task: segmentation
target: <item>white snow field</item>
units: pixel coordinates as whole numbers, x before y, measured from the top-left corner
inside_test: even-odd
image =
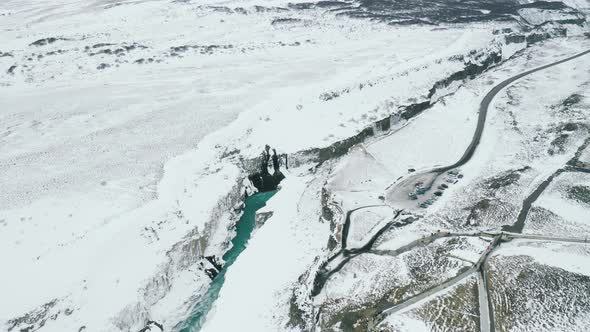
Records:
[[[459,177],[448,175],[448,189],[427,208],[418,208],[411,200],[403,207],[406,212],[412,210],[419,220],[405,222],[403,217],[380,237],[369,253],[356,256],[340,269],[335,268],[343,260],[335,260],[326,267],[336,270],[310,305],[321,313],[317,328],[350,330],[346,317],[353,317],[359,329],[363,331],[362,318],[378,313],[390,303],[403,303],[424,292],[426,297],[406,310],[424,304],[460,283],[452,283],[439,292],[428,295],[428,289],[461,274],[458,269],[466,262],[468,267],[478,260],[484,247],[459,238],[442,246],[436,242],[423,248],[418,240],[442,230],[495,232],[503,225],[515,222],[523,200],[544,180],[557,169],[565,166],[588,137],[587,107],[583,102],[570,107],[564,101],[574,95],[584,95],[590,80],[588,74],[588,58],[580,57],[569,62],[531,75],[511,85],[492,102],[480,145],[473,158],[459,170]],[[385,204],[398,209],[398,202],[381,201],[379,197],[389,185],[407,174],[452,163],[460,158],[473,133],[477,119],[477,107],[483,95],[497,83],[518,73],[587,49],[590,45],[587,41],[572,43],[562,40],[528,48],[517,57],[465,84],[458,91],[393,133],[367,142],[338,161],[327,181],[326,188],[344,212],[363,206]],[[472,331],[473,319],[469,311],[461,309],[457,315],[450,309],[463,305],[460,297],[447,304],[432,305],[408,316],[400,311],[384,319],[378,330],[391,331],[439,330],[452,329]],[[535,235],[572,237],[583,240],[587,232],[588,206],[578,202],[565,206],[557,202],[550,205],[552,212],[566,215],[575,222],[552,225],[551,221],[535,226]],[[569,298],[553,293],[552,298],[533,305],[542,307],[552,323],[545,326],[563,330],[588,328],[586,316],[590,310],[583,292],[576,299],[575,309],[572,313],[552,312],[556,306],[568,302]],[[523,329],[539,326],[495,311],[496,325],[514,327],[513,320]],[[562,186],[587,184],[587,175],[571,170],[555,179],[569,178]],[[492,293],[496,311],[506,310],[501,306],[520,306],[526,303],[502,300],[503,293]],[[535,204],[545,206],[549,200],[543,195]],[[361,247],[349,245],[356,234],[348,234],[349,249]],[[351,218],[351,229],[360,221]],[[294,285],[295,292],[308,286]],[[368,217],[365,224],[372,225],[374,220]],[[562,264],[576,264],[571,258]],[[520,176],[516,170],[527,166]],[[301,296],[302,308],[308,300]],[[342,225],[336,216],[336,229]],[[418,246],[407,253],[407,246]],[[552,286],[534,284],[541,289]],[[477,330],[482,319],[476,317]],[[525,284],[523,294],[532,286]],[[425,325],[414,322],[418,317]],[[527,296],[518,295],[519,302]]]
[[[329,245],[343,226],[325,216],[326,200],[346,210],[368,204],[383,204],[384,189],[413,167],[416,172],[455,161],[468,145],[477,121],[477,106],[486,91],[505,78],[590,48],[586,25],[571,22],[584,17],[578,10],[524,8],[519,19],[400,25],[341,14],[329,4],[292,3],[285,0],[255,1],[229,1],[5,0],[0,3],[0,263],[0,331],[138,331],[154,320],[168,332],[187,318],[211,282],[206,270],[216,269],[206,256],[220,260],[234,234],[247,168],[243,160],[257,157],[266,142],[292,157],[345,140],[389,117],[393,127],[357,146],[340,159],[329,160],[321,166],[302,156],[264,210],[273,212],[229,270],[219,297],[205,322],[204,331],[260,331],[305,330],[307,325],[297,323],[297,313],[324,309],[318,328],[339,330],[331,321],[347,310],[350,298],[358,306],[381,293],[375,288],[403,284],[416,293],[474,264],[490,240],[466,238],[455,248],[444,239],[402,257],[378,256],[355,258],[331,279],[318,298],[308,296],[314,276],[333,248]],[[401,216],[423,218],[396,233],[386,232],[374,248],[394,250],[442,227],[461,230],[451,218],[464,212],[449,197],[470,195],[485,169],[494,175],[514,164],[514,151],[495,164],[486,165],[505,142],[525,145],[558,116],[541,112],[513,118],[532,123],[523,137],[507,133],[505,118],[491,115],[492,136],[482,136],[482,154],[464,168],[465,178],[426,210]],[[533,90],[543,100],[526,104],[527,109],[544,109],[575,92],[587,99],[588,59],[582,58],[530,80],[560,81],[560,89],[549,83]],[[507,194],[525,196],[548,174],[568,160],[584,137],[578,132],[556,149],[554,158],[530,158],[534,169],[521,187]],[[349,244],[356,249],[376,234],[397,211],[395,206],[370,209],[354,217]],[[561,235],[568,236],[571,229],[589,230],[580,215],[589,211],[583,202],[570,202],[578,214],[560,208],[560,189],[551,187],[532,207],[542,206],[570,222]],[[434,262],[441,253],[453,256],[437,266],[437,277],[426,282],[416,281],[406,262]],[[421,307],[405,314],[399,329],[423,328],[433,313]],[[463,281],[434,302],[444,303],[451,293],[475,284],[474,278]],[[489,230],[500,223],[479,220],[470,231]],[[408,107],[430,104],[424,113],[405,118]],[[568,120],[588,123],[587,107]],[[536,234],[544,234],[544,224],[530,223]],[[536,262],[563,268],[555,258]],[[565,3],[584,12],[587,2]],[[476,304],[465,301],[462,308],[472,314]],[[478,324],[467,315],[463,322],[467,328]],[[522,29],[523,24],[542,24],[534,30]],[[587,150],[578,161],[588,163]],[[461,208],[473,202],[464,199]]]

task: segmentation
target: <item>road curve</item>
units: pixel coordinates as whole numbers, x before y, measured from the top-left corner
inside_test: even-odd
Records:
[[[572,60],[590,53],[590,49],[561,60],[535,68],[516,75],[503,81],[490,90],[485,96],[480,104],[478,121],[474,135],[469,146],[462,156],[458,161],[451,165],[435,169],[434,172],[440,173],[462,166],[471,159],[480,141],[483,131],[489,106],[494,97],[503,89],[515,81],[525,76],[563,63]]]
[[[431,242],[441,237],[456,236],[476,236],[476,233],[462,234],[456,234],[445,232],[430,235],[430,237],[419,239],[397,250],[390,251],[372,250],[373,244],[384,231],[393,225],[394,221],[403,210],[399,210],[392,220],[376,234],[372,238],[364,247],[351,250],[347,249],[347,240],[350,224],[350,218],[352,213],[358,210],[383,205],[370,205],[358,207],[343,214],[345,218],[341,242],[341,249],[326,261],[315,276],[311,296],[319,294],[331,275],[338,271],[351,259],[363,253],[370,252],[374,254],[387,254],[396,255],[418,245]],[[503,237],[522,238],[533,240],[547,240],[584,243],[588,243],[588,239],[566,239],[524,235],[516,233],[492,233],[480,232],[479,235],[494,236],[493,240],[473,266],[463,271],[454,277],[446,281],[395,305],[385,308],[375,315],[369,327],[370,331],[381,323],[389,315],[404,309],[442,290],[455,285],[475,271],[480,271],[487,258],[501,241]],[[523,72],[501,82],[487,93],[480,104],[477,126],[469,146],[460,159],[452,165],[436,168],[423,174],[435,174],[430,184],[434,183],[440,174],[463,165],[471,159],[481,139],[487,116],[489,105],[495,96],[503,89],[518,79],[541,70],[566,62],[590,53],[590,49],[564,59]],[[490,321],[485,324],[484,329],[494,331],[492,312],[489,307],[483,313]],[[341,255],[345,257],[333,270],[326,270],[327,265]],[[482,273],[483,281],[485,282],[485,273]],[[485,296],[487,301],[487,292]]]
[[[413,175],[409,178],[407,178],[398,183],[402,183],[431,174],[431,177],[425,187],[428,191],[437,180],[440,175],[455,168],[462,166],[470,160],[474,154],[478,145],[479,145],[484,128],[490,103],[500,91],[512,83],[521,78],[531,74],[563,63],[572,60],[590,53],[590,49],[558,61],[535,68],[526,71],[509,78],[501,82],[494,87],[485,95],[480,104],[479,109],[479,114],[475,131],[471,141],[464,153],[458,161],[450,165],[434,168],[434,169]],[[390,186],[396,186],[394,184]]]

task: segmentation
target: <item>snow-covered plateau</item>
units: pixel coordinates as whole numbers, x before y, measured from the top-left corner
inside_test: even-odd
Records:
[[[3,0],[0,4],[0,320],[0,331],[131,331],[590,331],[590,32],[588,0],[539,1],[345,0],[312,2],[269,0]],[[253,191],[248,176],[258,170],[265,143],[276,149],[289,166],[277,192],[257,214],[256,226],[245,249],[223,274],[224,282],[201,326],[191,325],[195,306],[204,301],[222,268],[244,206],[245,193]]]

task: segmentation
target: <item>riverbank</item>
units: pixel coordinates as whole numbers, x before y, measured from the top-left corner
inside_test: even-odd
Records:
[[[186,321],[181,323],[175,328],[182,332],[188,332],[199,331],[203,325],[208,314],[215,301],[218,297],[225,280],[225,276],[229,269],[246,247],[256,225],[256,211],[264,207],[266,203],[276,192],[268,192],[258,193],[245,199],[242,215],[236,226],[236,233],[231,242],[231,247],[223,256],[224,265],[217,273],[207,291],[192,310],[190,315]],[[248,288],[248,285],[243,286]]]
[[[212,267],[204,256],[222,257],[228,246],[229,231],[238,219],[235,208],[241,200],[242,160],[256,157],[267,142],[284,154],[326,146],[355,135],[380,119],[399,116],[400,106],[428,103],[432,87],[493,53],[511,54],[526,43],[506,45],[504,35],[494,34],[496,23],[453,25],[444,28],[392,26],[349,19],[319,10],[303,11],[289,7],[287,2],[272,2],[288,11],[262,10],[252,4],[248,16],[188,2],[143,2],[106,5],[100,2],[89,5],[78,1],[27,4],[11,1],[1,7],[3,18],[0,26],[6,37],[0,64],[7,69],[0,72],[1,109],[11,110],[0,115],[2,121],[0,167],[3,189],[0,207],[0,259],[15,272],[0,275],[0,291],[8,300],[0,305],[1,324],[21,329],[57,330],[139,330],[149,319],[160,322],[168,329],[183,320],[211,282],[205,271]],[[310,236],[315,242],[302,247],[309,251],[294,271],[287,268],[282,282],[298,274],[324,239],[298,227],[314,228],[315,209],[294,230]],[[294,248],[306,238],[287,238],[289,257],[298,257]],[[304,169],[289,183],[299,190],[308,179]],[[300,20],[298,24],[276,25],[277,14]],[[445,94],[457,90],[459,81],[443,88]],[[307,197],[307,204],[317,206],[317,199]],[[275,226],[264,232],[283,233]],[[517,26],[511,23],[498,23],[496,27]],[[265,256],[272,261],[279,257]]]

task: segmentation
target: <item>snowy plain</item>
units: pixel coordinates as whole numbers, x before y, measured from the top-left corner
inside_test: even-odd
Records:
[[[236,219],[229,206],[219,204],[238,194],[243,172],[238,166],[239,159],[256,157],[264,144],[269,143],[283,153],[292,153],[311,148],[324,147],[358,133],[377,120],[396,113],[400,106],[426,101],[431,87],[485,53],[498,52],[504,61],[526,44],[506,45],[504,36],[494,34],[495,29],[518,26],[509,22],[405,27],[352,19],[323,10],[293,11],[285,1],[265,1],[263,11],[257,2],[227,1],[199,3],[176,1],[5,1],[0,6],[0,180],[0,261],[12,271],[0,275],[0,292],[7,301],[0,303],[0,325],[22,328],[31,325],[42,331],[138,331],[149,319],[163,323],[167,331],[181,321],[210,281],[203,271],[204,255],[220,255],[227,246],[225,233]],[[275,213],[256,234],[249,247],[234,264],[204,330],[211,331],[237,330],[282,330],[287,322],[288,306],[299,276],[316,264],[316,256],[325,254],[330,225],[319,222],[319,197],[325,180],[331,180],[330,186],[350,189],[353,183],[340,181],[326,170],[310,175],[304,167],[295,170],[265,209]],[[390,137],[364,148],[364,158],[387,160],[373,181],[385,184],[413,167],[419,169],[452,161],[463,151],[471,135],[479,96],[493,83],[524,68],[585,49],[588,41],[574,36],[534,49],[533,56],[465,87],[450,85],[443,101]],[[362,183],[362,199],[357,191],[345,207],[378,200],[373,184]],[[349,155],[354,172],[368,164],[363,160],[355,165],[355,151]],[[544,14],[535,23],[553,18]],[[29,323],[27,314],[39,318]],[[374,177],[374,167],[365,176]]]
[[[402,85],[406,92],[397,96],[401,102],[419,87],[395,82],[380,84],[378,89],[333,101],[328,107],[317,97],[323,93],[372,80],[390,80],[411,68],[429,65],[439,58],[462,52],[467,43],[475,42],[484,47],[493,34],[486,26],[470,30],[458,28],[439,31],[431,28],[405,29],[329,17],[320,12],[302,13],[305,23],[286,27],[270,25],[278,14],[231,15],[191,3],[159,2],[6,1],[2,3],[2,51],[11,55],[0,57],[2,66],[9,68],[1,74],[2,159],[1,178],[2,261],[14,268],[15,273],[2,275],[3,294],[11,300],[3,303],[1,318],[9,320],[58,299],[56,306],[51,306],[48,315],[62,312],[58,320],[47,320],[43,329],[58,330],[83,327],[100,330],[138,328],[149,316],[172,325],[191,295],[187,290],[205,287],[208,279],[202,272],[188,270],[169,276],[167,252],[193,230],[202,233],[220,197],[233,190],[240,171],[231,164],[219,165],[218,156],[238,146],[245,156],[255,156],[262,144],[271,140],[284,153],[344,138],[372,121],[358,110],[376,110],[383,98],[375,99],[385,90]],[[187,54],[175,54],[174,47],[186,45],[233,45],[211,49],[212,54],[188,47]],[[437,77],[423,69],[416,84],[425,91]],[[328,123],[331,129],[316,126],[301,139],[295,139],[306,122]],[[245,113],[227,129],[202,141],[203,137],[235,120],[239,113]],[[152,294],[151,283],[161,277],[165,286]],[[163,300],[169,289],[181,298]],[[438,66],[441,75],[453,68]],[[415,38],[431,34],[437,38]]]

